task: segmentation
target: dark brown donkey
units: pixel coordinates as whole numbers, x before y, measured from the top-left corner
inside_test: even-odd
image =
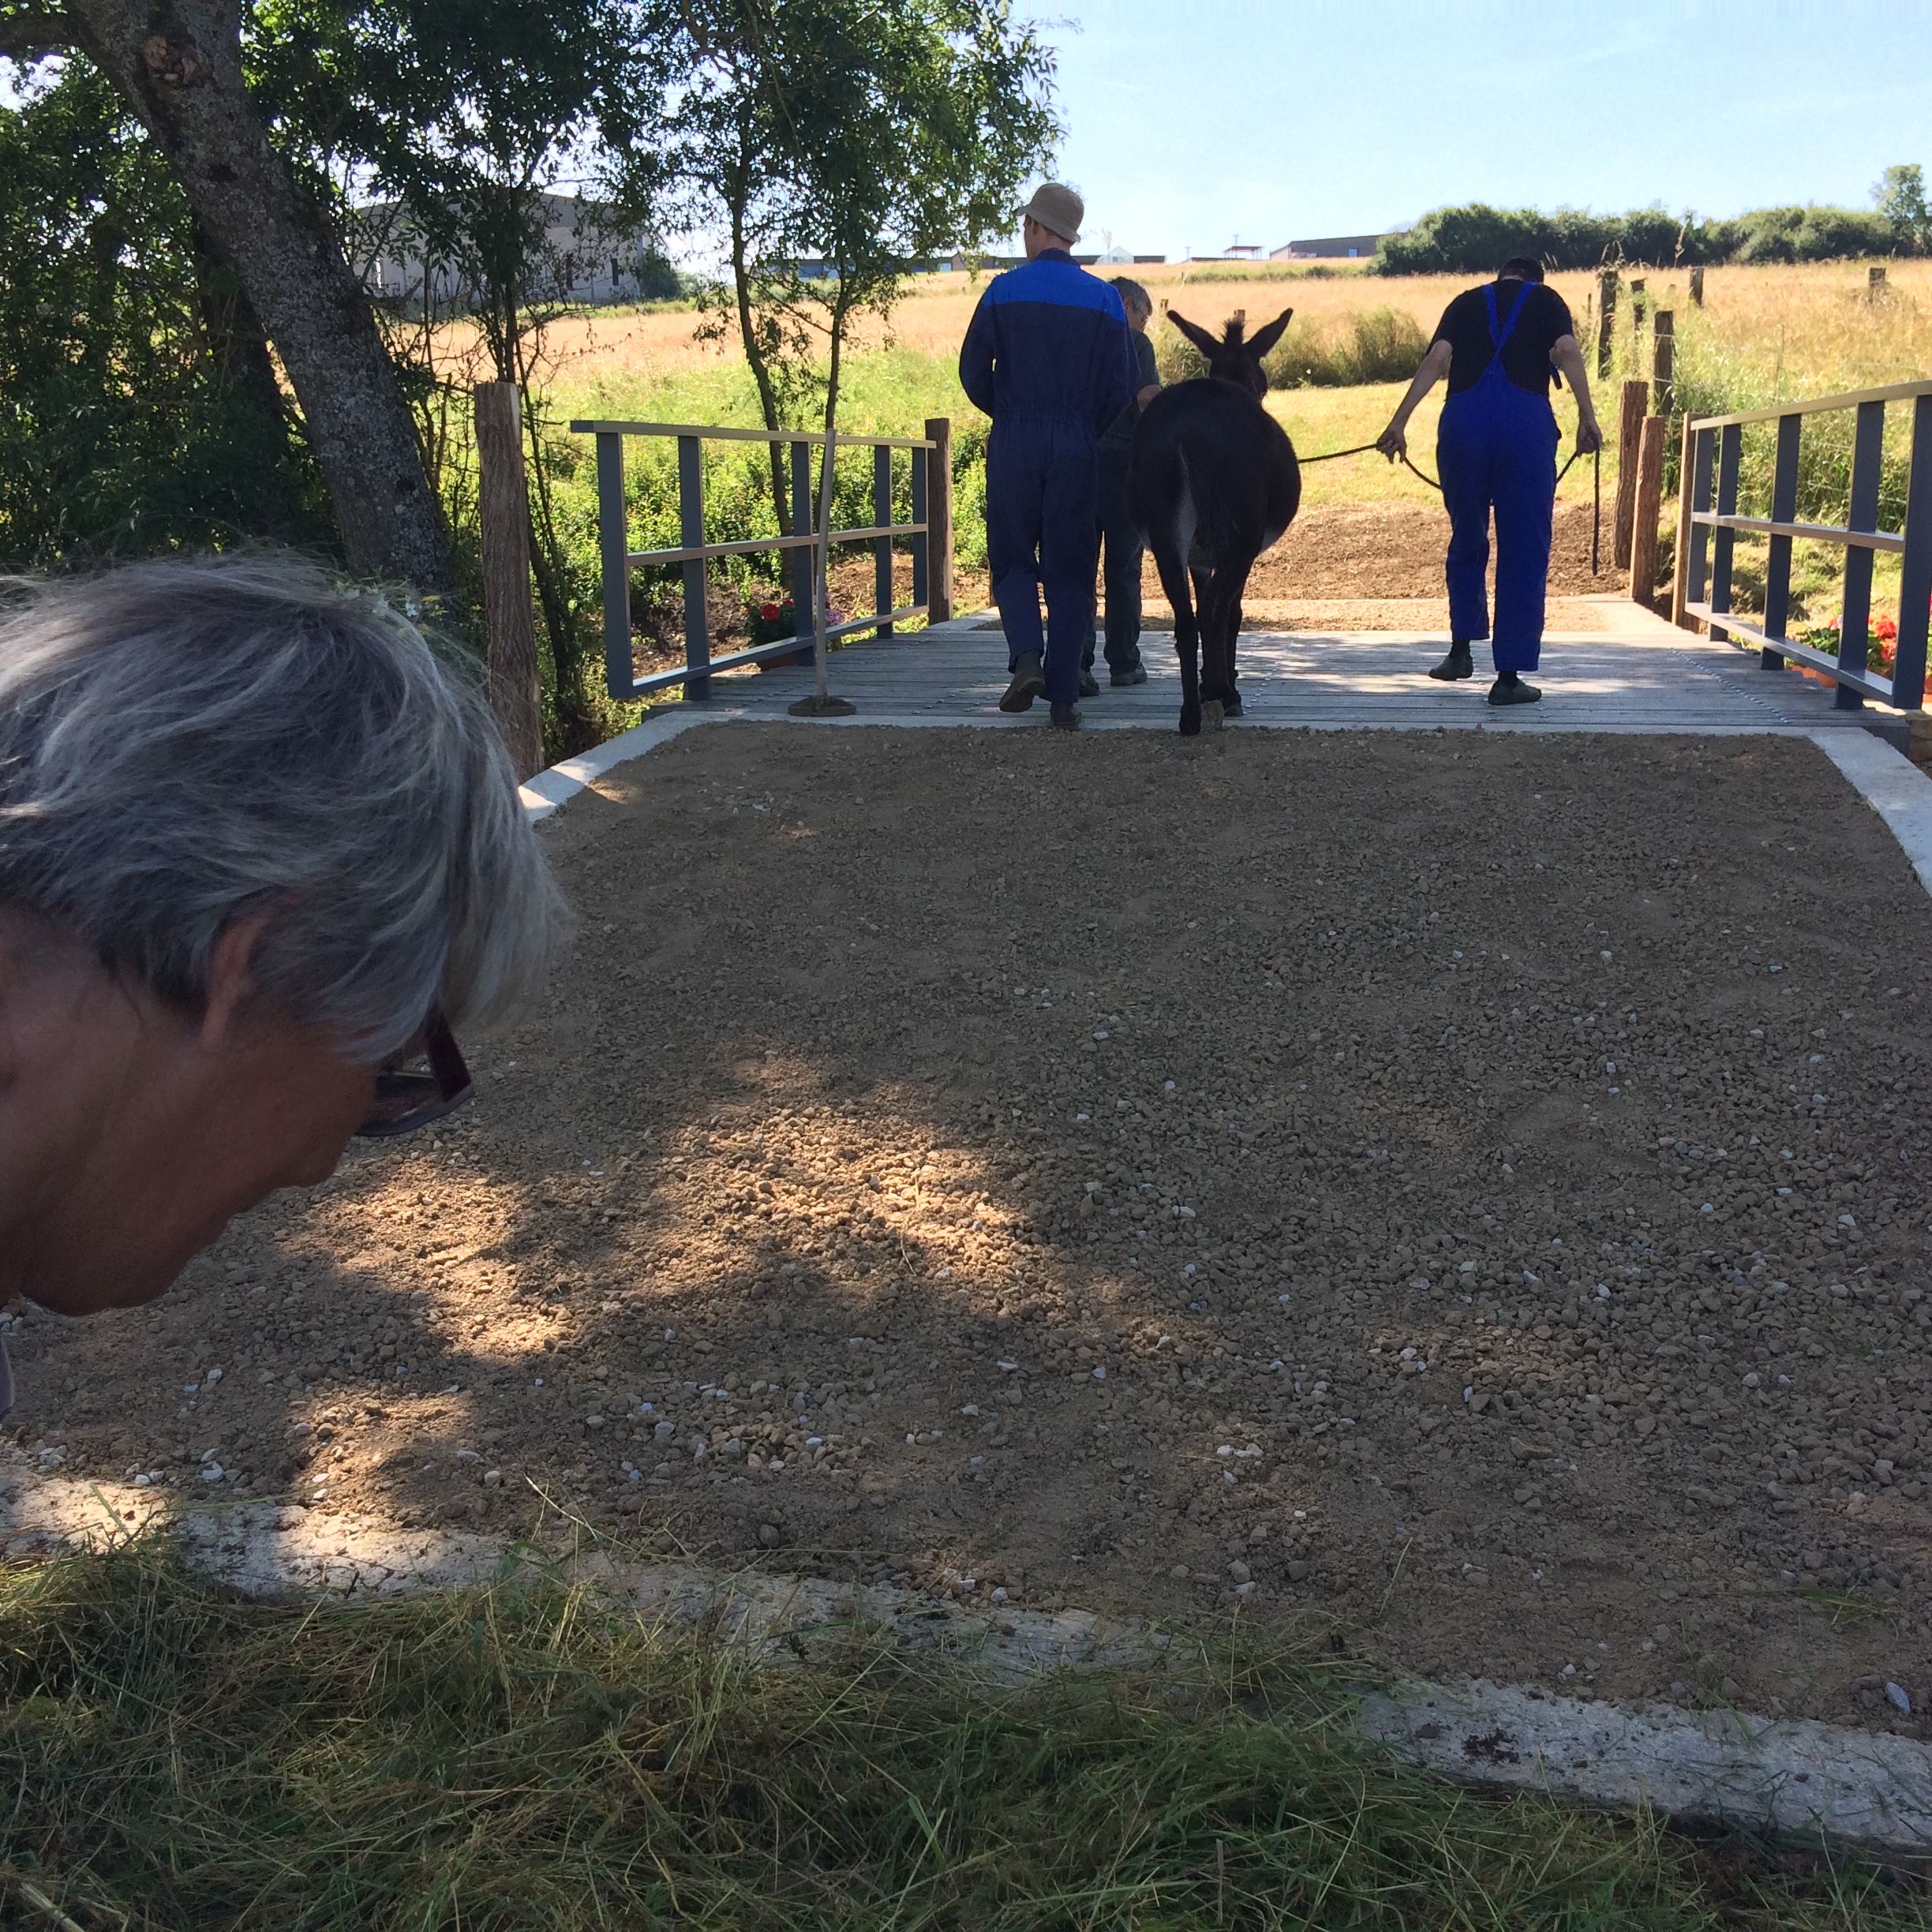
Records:
[[[1301,492],[1299,465],[1290,438],[1260,401],[1268,387],[1261,359],[1275,346],[1293,315],[1292,309],[1245,340],[1244,315],[1230,317],[1220,339],[1170,310],[1167,319],[1208,358],[1209,376],[1164,389],[1143,414],[1134,434],[1126,487],[1128,508],[1154,551],[1162,584],[1174,608],[1183,686],[1180,731],[1189,736],[1241,713],[1234,665],[1241,599],[1254,560],[1279,539],[1297,511]]]

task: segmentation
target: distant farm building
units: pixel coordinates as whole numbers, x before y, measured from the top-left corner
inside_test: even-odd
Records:
[[[1294,240],[1268,252],[1270,260],[1369,259],[1376,253],[1386,234],[1371,234]]]
[[[545,194],[537,201],[543,230],[530,294],[541,299],[593,304],[661,296],[666,265],[657,237],[623,220],[603,204],[572,197]],[[395,202],[367,204],[354,212],[350,258],[373,296],[403,306],[460,310],[474,305],[479,292],[463,264],[440,257],[407,212]]]

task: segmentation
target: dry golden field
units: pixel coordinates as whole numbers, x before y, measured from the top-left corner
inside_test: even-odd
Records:
[[[1708,269],[1703,310],[1693,309],[1682,271],[1652,270],[1646,275],[1651,306],[1672,309],[1687,354],[1704,349],[1747,361],[1795,395],[1842,383],[1850,387],[1909,379],[1932,367],[1932,260],[1889,264],[1887,296],[1870,301],[1864,263]],[[1359,272],[1233,279],[1222,264],[1145,265],[1133,271],[1155,298],[1211,326],[1240,307],[1259,320],[1291,306],[1305,319],[1336,322],[1382,305],[1409,313],[1427,330],[1470,278],[1444,276],[1381,278]],[[720,366],[720,351],[692,342],[693,317],[685,313],[608,311],[554,324],[549,336],[562,374],[579,381],[620,373],[633,379]],[[912,280],[887,332],[873,325],[861,335],[865,346],[878,348],[887,339],[923,354],[950,359],[956,353],[987,278],[949,273]],[[1581,323],[1594,316],[1595,276],[1577,272],[1551,277]],[[1620,344],[1630,335],[1627,306],[1619,331]]]

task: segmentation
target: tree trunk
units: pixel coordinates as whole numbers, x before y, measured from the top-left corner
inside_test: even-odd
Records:
[[[423,468],[413,423],[366,298],[322,212],[301,196],[244,90],[237,0],[70,0],[69,15],[79,43],[127,99],[166,157],[208,238],[236,275],[292,384],[331,500],[349,567],[358,575],[399,578],[432,593],[453,585],[447,535]]]
[[[259,433],[273,446],[279,459],[261,497],[256,501],[254,521],[258,534],[289,542],[296,535],[296,510],[286,489],[290,424],[286,399],[278,380],[266,335],[238,277],[214,247],[198,221],[193,224],[192,244],[197,302],[211,361],[223,388],[253,415]]]

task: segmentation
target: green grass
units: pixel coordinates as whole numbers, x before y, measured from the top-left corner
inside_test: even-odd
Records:
[[[369,1606],[239,1601],[148,1544],[0,1576],[1,1739],[11,1788],[0,1852],[17,1924],[49,1921],[23,1908],[28,1885],[86,1928],[526,1928],[648,1926],[985,1932],[1104,1927],[1619,1928],[1923,1926],[1923,1899],[1860,1866],[1694,1846],[1655,1828],[1522,1799],[1492,1803],[1427,1780],[1352,1738],[1344,1688],[1305,1650],[1241,1643],[1188,1651],[1159,1670],[1074,1672],[1003,1690],[960,1661],[904,1654],[863,1630],[827,1629],[764,1661],[691,1628],[645,1622],[598,1599],[537,1582]]]

